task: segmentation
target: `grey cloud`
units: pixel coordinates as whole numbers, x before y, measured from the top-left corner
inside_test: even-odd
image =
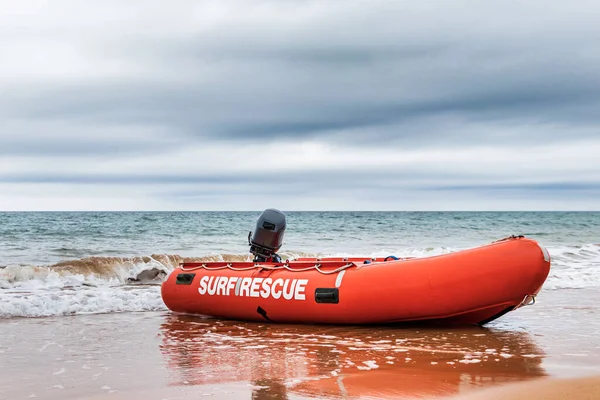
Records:
[[[165,143],[145,143],[144,141],[129,139],[104,141],[93,138],[72,138],[59,140],[46,139],[42,138],[38,139],[21,140],[12,137],[7,139],[0,139],[0,156],[44,156],[51,155],[55,157],[72,156],[112,156],[138,154],[146,154],[159,153],[165,151]]]
[[[315,138],[364,145],[381,143],[411,145],[486,142],[565,140],[565,135],[552,135],[543,128],[544,123],[571,126],[569,140],[590,137],[589,127],[598,125],[600,98],[600,60],[592,55],[599,37],[590,17],[569,21],[541,8],[537,21],[490,6],[497,13],[487,28],[477,12],[453,15],[453,6],[462,6],[465,2],[443,3],[437,12],[415,6],[405,8],[383,1],[362,9],[357,5],[343,13],[327,1],[320,5],[297,3],[289,5],[267,4],[275,10],[272,14],[235,15],[216,24],[199,25],[198,33],[159,36],[139,33],[131,38],[99,44],[91,48],[104,58],[144,64],[150,73],[134,79],[111,79],[72,83],[50,82],[40,87],[12,85],[11,97],[4,95],[3,114],[31,119],[74,119],[92,125],[141,123],[163,127],[183,141],[235,140],[244,141]],[[508,129],[498,135],[461,132],[460,124],[448,131],[447,117],[473,124],[499,123]],[[511,127],[525,124],[542,126],[524,139],[511,132]],[[547,7],[541,3],[528,3],[525,8]],[[590,7],[590,15],[599,10]],[[315,15],[304,13],[309,8]],[[296,20],[290,16],[300,13]]]
[[[111,155],[124,158],[127,154],[154,154],[198,144],[207,149],[217,141],[229,141],[232,147],[278,139],[290,142],[311,139],[340,144],[340,152],[349,147],[380,149],[380,156],[401,157],[413,148],[483,145],[500,145],[533,151],[541,144],[597,139],[600,122],[600,51],[599,8],[591,2],[575,7],[569,3],[528,1],[509,9],[500,1],[475,4],[471,1],[405,2],[240,2],[227,13],[194,21],[203,3],[190,2],[180,10],[176,1],[167,9],[162,2],[154,3],[157,14],[138,13],[138,7],[114,1],[106,26],[87,27],[86,22],[67,15],[60,29],[51,24],[27,31],[28,40],[40,40],[50,33],[64,46],[71,45],[78,57],[91,60],[80,76],[44,75],[45,65],[25,65],[22,77],[0,75],[0,156],[14,155],[35,156]],[[417,191],[444,198],[446,193],[526,194],[535,197],[597,193],[596,183],[560,180],[539,184],[524,165],[520,184],[485,182],[491,175],[474,167],[470,174],[420,170],[410,166],[363,172],[357,167],[338,172],[330,170],[228,174],[208,171],[203,175],[172,174],[164,164],[164,174],[131,170],[114,175],[101,173],[80,174],[0,173],[0,183],[124,185],[154,185],[157,193],[170,197],[218,196],[233,193],[275,193],[295,197],[314,190],[328,193],[354,190],[366,199],[385,192],[391,196]],[[2,36],[7,24],[0,24],[0,44],[13,41],[14,34]],[[26,74],[31,68],[42,77],[37,80]],[[517,174],[505,174],[502,181],[514,181]],[[53,19],[62,14],[56,0]],[[285,142],[280,153],[267,156],[286,157]],[[348,164],[368,163],[368,159],[357,159]],[[111,67],[105,76],[100,73],[105,64]],[[598,166],[585,166],[591,175]],[[21,121],[15,129],[9,128],[14,120]],[[193,187],[181,191],[176,185]]]
[[[450,191],[501,191],[524,190],[532,192],[556,192],[600,190],[600,183],[573,179],[568,181],[563,177],[541,183],[533,177],[522,183],[511,183],[503,179],[496,181],[483,171],[475,169],[467,173],[420,169],[410,167],[399,169],[387,169],[383,175],[380,171],[370,171],[355,167],[342,170],[319,169],[307,171],[272,171],[221,173],[213,171],[193,174],[155,173],[150,174],[125,172],[118,174],[87,173],[83,175],[75,171],[68,173],[32,173],[0,174],[0,183],[40,183],[111,185],[154,185],[158,187],[177,186],[178,194],[185,195],[212,190],[217,187],[228,188],[232,191],[243,191],[251,189],[266,192],[294,192],[323,191],[347,189],[369,192],[375,196],[380,192],[390,190],[396,192],[405,189],[435,192]]]
[[[244,104],[242,99],[228,99],[226,94],[204,93],[201,87],[174,88],[132,87],[97,88],[91,87],[71,92],[63,90],[62,96],[56,100],[30,105],[28,118],[64,119],[73,118],[92,125],[112,124],[123,125],[141,123],[163,127],[184,142],[198,139],[255,141],[282,138],[293,139],[312,138],[361,144],[384,140],[389,143],[426,144],[434,140],[446,142],[502,141],[513,139],[510,124],[565,124],[571,126],[568,139],[594,137],[595,133],[580,129],[600,122],[595,106],[600,105],[600,90],[593,85],[562,88],[548,83],[547,87],[532,85],[513,90],[498,88],[484,94],[461,93],[452,98],[411,101],[401,98],[395,100],[366,102],[362,104],[357,100],[334,102],[293,100],[289,106],[283,101],[279,105],[272,99],[261,99],[260,95]],[[465,124],[506,123],[507,129],[496,137],[478,133],[470,134],[459,126],[449,127],[443,118],[461,118]],[[566,135],[553,136],[541,129],[519,141],[566,140]],[[352,93],[352,100],[361,96]],[[361,133],[351,131],[362,128]],[[57,98],[52,94],[47,98]],[[124,148],[116,145],[115,149]]]
[[[554,193],[578,191],[600,191],[600,182],[568,182],[561,181],[557,182],[536,183],[516,184],[485,184],[475,185],[471,184],[463,185],[451,185],[429,186],[425,186],[426,190],[441,191],[472,191],[476,190],[495,191],[510,191],[521,190],[541,192],[550,192]]]
[[[81,174],[74,172],[66,174],[46,174],[42,173],[30,174],[23,173],[13,174],[0,174],[0,183],[61,183],[84,184],[147,184],[166,185],[193,184],[256,185],[261,187],[294,184],[312,185],[312,188],[329,186],[333,182],[341,180],[352,180],[356,183],[360,182],[370,186],[376,173],[357,170],[332,171],[325,169],[320,170],[287,172],[273,171],[222,174],[217,172],[208,172],[204,174],[156,174],[130,173],[124,172],[118,175],[98,174],[91,173]],[[401,179],[404,183],[433,176],[427,172],[411,171],[391,171],[387,176],[379,181],[390,182]],[[436,179],[453,178],[461,178],[465,175],[453,174],[435,174]]]
[[[91,123],[82,119],[80,115],[74,115],[70,118],[64,115],[57,114],[53,115],[40,112],[32,118],[12,118],[4,121],[0,129],[0,156],[52,156],[56,157],[71,156],[117,156],[141,154],[158,154],[165,151],[181,147],[183,143],[159,125],[145,125],[138,121],[114,123],[105,122],[99,123]]]
[[[508,200],[516,210],[522,207],[523,202],[535,201],[540,204],[562,202],[561,209],[579,209],[583,201],[593,205],[600,194],[600,184],[596,183],[559,181],[542,184],[492,184],[436,185],[424,184],[418,177],[414,180],[404,179],[400,182],[392,178],[387,184],[375,176],[369,177],[337,176],[328,183],[316,181],[308,185],[302,180],[288,185],[282,184],[278,181],[244,184],[227,184],[181,188],[162,187],[155,192],[158,197],[173,199],[192,206],[198,202],[214,200],[217,202],[239,196],[239,203],[244,204],[247,199],[252,205],[255,198],[265,199],[267,195],[269,200],[258,204],[290,204],[290,199],[312,197],[333,198],[337,199],[337,209],[343,209],[356,200],[370,205],[371,209],[380,207],[397,210],[406,208],[427,209],[431,205],[423,206],[424,200],[445,209],[486,209],[489,201],[497,201]],[[297,209],[304,209],[303,203],[291,200]],[[461,176],[465,181],[469,180],[468,176]],[[433,180],[440,177],[428,177]]]

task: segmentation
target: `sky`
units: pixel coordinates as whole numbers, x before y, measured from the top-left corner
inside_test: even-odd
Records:
[[[525,0],[521,2],[460,0],[393,1],[371,0],[232,0],[206,1],[192,0],[14,1],[0,0],[0,210],[258,210],[270,207],[297,210],[600,210],[600,1]]]

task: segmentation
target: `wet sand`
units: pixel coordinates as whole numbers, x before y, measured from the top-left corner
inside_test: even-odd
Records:
[[[491,389],[487,389],[469,394],[450,398],[445,400],[517,400],[523,399],[534,400],[559,400],[563,399],[578,400],[589,400],[600,399],[600,376],[565,379],[544,379],[531,382],[517,384],[513,384]]]
[[[355,327],[278,325],[225,321],[189,316],[179,316],[166,312],[111,314],[49,318],[0,320],[0,399],[141,399],[242,398],[255,399],[356,398],[508,398],[510,392],[517,398],[530,397],[545,390],[558,396],[560,390],[552,385],[574,385],[581,388],[582,382],[568,383],[558,379],[600,374],[600,294],[592,289],[543,292],[536,305],[509,314],[489,327],[436,328],[430,327]],[[579,394],[598,394],[598,380],[586,381]],[[569,387],[569,399],[577,399],[575,390]]]

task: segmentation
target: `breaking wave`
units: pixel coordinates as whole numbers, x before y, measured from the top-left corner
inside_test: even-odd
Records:
[[[81,280],[86,280],[96,283],[101,279],[113,284],[124,284],[134,282],[141,282],[146,283],[157,282],[180,263],[185,262],[222,261],[247,261],[249,257],[243,256],[227,254],[195,258],[183,257],[176,255],[154,255],[142,257],[92,257],[75,260],[64,261],[50,266],[10,266],[0,269],[0,287],[5,288],[7,284],[11,286],[26,286],[26,282],[34,280],[51,280],[57,277],[66,278],[70,277]]]
[[[251,261],[251,254],[222,254],[199,257],[184,257],[177,255],[157,254],[143,257],[92,257],[62,262],[48,266],[13,265],[0,267],[0,318],[52,316],[97,313],[130,312],[166,310],[160,295],[160,283],[181,262],[234,261]],[[589,244],[577,246],[553,247],[548,248],[552,258],[552,269],[544,286],[544,290],[576,289],[590,287],[600,287],[600,245]],[[427,256],[447,253],[456,250],[447,248],[425,248],[395,252],[397,256],[412,257]],[[322,256],[352,256],[356,254],[321,254],[297,252],[281,252],[283,258]],[[387,256],[388,252],[378,252],[366,256]]]
[[[586,245],[555,247],[548,247],[552,259],[551,270],[543,289],[555,290],[560,289],[579,289],[591,287],[600,287],[600,244],[584,244]]]
[[[169,272],[182,262],[241,261],[251,261],[251,255],[222,254],[199,257],[184,257],[177,255],[162,254],[142,257],[94,257],[65,261],[49,266],[16,265],[0,266],[0,318],[58,316],[63,315],[166,310],[160,295],[160,285]],[[281,253],[286,258],[315,255],[308,253]]]

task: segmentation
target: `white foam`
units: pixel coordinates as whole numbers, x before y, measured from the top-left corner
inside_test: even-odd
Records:
[[[94,287],[81,286],[73,289],[65,289],[43,288],[33,291],[14,290],[3,293],[0,305],[0,318],[23,317],[36,317],[81,314],[127,312],[161,310],[166,309],[160,295],[160,287],[156,286],[128,288],[128,290],[121,286],[110,286],[106,285]]]
[[[360,258],[364,257],[365,259],[372,258],[383,258],[392,255],[400,258],[423,257],[427,257],[451,253],[462,249],[455,248],[441,247],[434,248],[431,247],[427,248],[419,248],[396,250],[398,249],[379,249],[371,252],[363,253],[338,252],[327,254],[314,254],[298,253],[298,256],[293,255],[289,258],[306,257],[346,257],[351,258],[355,257]]]
[[[9,266],[0,269],[0,288],[1,292],[0,311],[0,318],[23,317],[34,317],[81,314],[146,311],[166,309],[160,295],[159,279],[171,272],[173,268],[149,257],[149,261],[132,262],[125,260],[107,271],[107,276],[102,276],[92,273],[72,273],[78,269],[59,269],[41,266]],[[138,285],[139,282],[155,284],[154,286]]]
[[[592,287],[600,287],[600,246],[593,244],[585,244],[587,245],[563,247],[552,247],[548,248],[551,256],[551,270],[547,280],[544,285],[544,289],[554,290],[559,289],[576,289]]]
[[[479,363],[482,361],[479,359],[462,359],[464,360],[460,360],[459,363],[468,364],[472,364]]]
[[[367,370],[378,369],[379,367],[379,365],[373,360],[363,361],[364,366],[359,365],[358,367],[357,365],[357,369],[362,370]]]
[[[107,282],[115,284],[126,284],[133,280],[142,280],[147,277],[147,281],[152,281],[157,272],[161,272],[163,277],[172,271],[173,267],[162,263],[151,258],[149,262],[145,262],[133,263],[126,261],[120,264],[115,265],[108,276],[103,277],[92,273],[85,275],[82,273],[73,273],[63,270],[57,270],[51,267],[39,266],[30,266],[10,265],[0,269],[0,288],[5,289],[21,288],[26,289],[51,288],[63,288],[67,286],[79,286],[87,284],[95,284],[99,282]]]

